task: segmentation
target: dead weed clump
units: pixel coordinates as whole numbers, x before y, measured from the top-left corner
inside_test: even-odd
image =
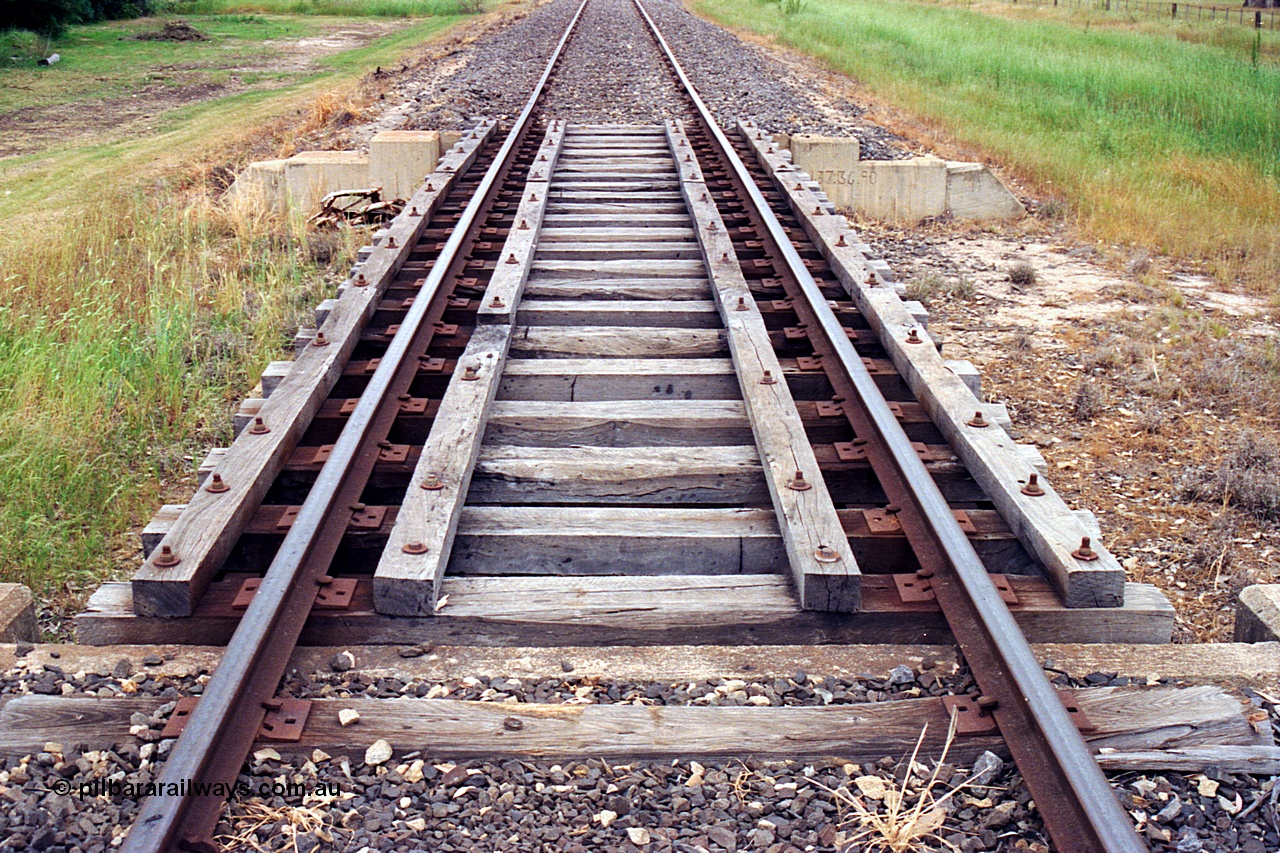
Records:
[[[1034,285],[1037,280],[1037,274],[1033,266],[1027,262],[1019,262],[1010,268],[1008,272],[1008,277],[1010,282],[1017,287],[1029,287]]]
[[[1232,447],[1224,453],[1215,468],[1202,466],[1184,476],[1183,491],[1187,499],[1212,502],[1235,507],[1263,521],[1280,520],[1280,440],[1247,429],[1238,438]]]

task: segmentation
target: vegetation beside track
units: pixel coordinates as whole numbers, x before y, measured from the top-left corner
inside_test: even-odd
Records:
[[[443,16],[408,22],[358,48],[330,55],[313,66],[228,96],[189,104],[157,115],[153,132],[123,140],[106,127],[97,136],[0,161],[0,538],[0,580],[28,583],[47,604],[74,603],[91,583],[137,560],[136,529],[163,500],[185,500],[200,453],[230,439],[230,407],[250,390],[261,368],[284,350],[301,320],[347,264],[364,235],[315,235],[298,221],[221,203],[221,188],[239,164],[283,153],[361,116],[386,82],[366,75],[376,65],[395,67],[416,47],[463,17]],[[173,45],[117,40],[148,21],[74,27],[65,36],[77,46],[47,74],[94,77],[65,101],[68,108],[91,111],[130,84],[121,80],[171,62],[154,51],[183,50],[190,64],[237,49],[236,38],[260,44],[267,29],[280,41],[315,32],[321,18],[189,18],[217,39]],[[12,113],[11,97],[31,98],[32,92],[7,88],[33,71],[0,70],[0,113]],[[61,94],[50,89],[40,99],[56,103]]]
[[[1035,186],[1046,197],[1058,197],[1085,232],[1098,240],[1144,248],[1182,261],[1203,262],[1220,281],[1242,281],[1280,301],[1280,110],[1279,32],[1137,20],[1079,10],[1017,9],[1001,4],[943,4],[886,0],[809,0],[798,13],[762,0],[691,0],[693,9],[726,26],[751,31],[818,58],[861,82],[870,94],[923,119],[933,129],[985,153]]]

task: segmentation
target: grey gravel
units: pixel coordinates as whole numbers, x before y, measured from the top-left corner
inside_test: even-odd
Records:
[[[274,759],[268,752],[251,759],[240,779],[254,793],[264,784],[299,782],[306,792],[239,797],[220,831],[239,837],[263,820],[263,808],[276,810],[259,827],[252,842],[266,849],[401,851],[417,850],[676,851],[760,850],[770,853],[838,850],[863,830],[844,799],[857,796],[866,808],[884,811],[883,802],[863,797],[857,779],[875,775],[891,788],[905,778],[905,756],[886,756],[874,764],[714,761],[609,765],[603,762],[449,761],[413,752],[398,752],[378,767],[363,764],[374,735],[356,749]],[[357,671],[287,675],[283,692],[297,695],[390,697],[426,695],[486,701],[682,704],[739,704],[763,697],[770,704],[850,704],[973,689],[968,673],[894,669],[887,678],[833,679],[796,672],[792,678],[712,679],[689,684],[639,683],[572,676],[538,679],[471,677],[426,684],[370,676]],[[126,796],[61,796],[52,786],[103,779],[139,783],[155,779],[174,742],[158,735],[174,705],[170,700],[149,715],[137,714],[130,721],[142,734],[109,750],[78,752],[73,745],[46,744],[46,751],[0,764],[0,850],[102,851],[135,813],[136,803]],[[1113,773],[1117,794],[1155,850],[1261,852],[1280,848],[1277,780],[1208,770],[1202,775]],[[943,802],[947,820],[924,848],[975,851],[1049,851],[1043,826],[1013,763],[986,752],[969,767],[924,755],[911,791],[934,777],[933,796],[965,786]],[[57,666],[19,663],[0,680],[0,693],[44,692],[110,696],[125,693],[173,697],[198,692],[206,678],[152,678],[144,671],[120,680],[112,672],[67,674]],[[1071,677],[1046,660],[1046,672],[1060,686],[1146,684],[1147,680],[1102,671]],[[1271,699],[1246,688],[1242,692],[1280,730],[1280,714]],[[295,837],[282,833],[283,820],[315,821]]]
[[[910,156],[895,144],[898,137],[859,119],[864,108],[852,103],[830,103],[797,81],[794,73],[758,48],[694,16],[670,0],[650,0],[646,5],[705,101],[723,126],[732,128],[735,118],[745,118],[770,131],[859,137],[863,159],[893,159]],[[630,0],[591,0],[540,104],[543,116],[583,122],[658,123],[685,113],[675,93],[675,80]],[[456,72],[418,92],[405,126],[409,128],[461,128],[477,115],[512,116],[518,113],[577,6],[576,0],[555,0],[510,25],[488,33],[468,48],[468,61]]]

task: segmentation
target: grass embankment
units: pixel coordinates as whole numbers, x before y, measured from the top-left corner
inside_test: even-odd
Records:
[[[323,126],[336,110],[356,111],[376,94],[359,80],[374,65],[395,65],[412,48],[459,18],[443,16],[414,23],[361,48],[330,56],[283,88],[250,91],[166,112],[152,135],[100,144],[68,145],[43,153],[0,160],[0,564],[0,580],[28,583],[47,601],[57,602],[67,585],[84,585],[107,574],[137,547],[124,533],[155,510],[165,486],[188,474],[203,449],[230,439],[229,405],[249,390],[262,366],[281,352],[301,319],[322,294],[326,269],[341,270],[358,239],[308,236],[298,222],[221,205],[210,165],[237,166],[251,147],[268,156]],[[76,28],[67,35],[77,46],[50,75],[103,64],[149,44],[100,37],[102,30],[119,33],[139,25],[133,22]],[[183,44],[188,64],[216,63],[237,36]],[[192,19],[213,35],[224,25],[298,27],[298,22],[232,22]],[[109,80],[77,102],[86,110],[116,85]],[[116,61],[116,75],[132,74],[134,62]],[[0,72],[0,88],[25,71]]]
[[[422,17],[455,15],[479,10],[479,0],[171,0],[161,5],[164,14],[200,15],[248,13],[366,17]]]
[[[1242,280],[1253,288],[1280,297],[1280,70],[1275,61],[1280,34],[1105,19],[1079,11],[1051,14],[1040,8],[1012,13],[1004,6],[984,9],[888,0],[809,0],[800,13],[786,15],[778,3],[692,0],[695,10],[727,26],[751,30],[816,57],[862,82],[872,95],[925,120],[932,127],[991,156],[1045,193],[1062,197],[1085,232],[1100,240],[1140,247],[1189,261],[1204,261],[1219,280]]]

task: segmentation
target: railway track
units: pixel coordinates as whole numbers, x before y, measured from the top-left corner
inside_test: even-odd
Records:
[[[813,185],[765,135],[746,124],[727,132],[716,124],[641,2],[635,5],[670,67],[685,113],[660,125],[567,124],[543,113],[541,97],[587,3],[583,2],[521,114],[509,123],[482,121],[446,155],[300,344],[296,361],[264,380],[264,398],[247,405],[238,440],[206,461],[200,490],[185,508],[168,508],[150,528],[147,560],[119,602],[102,592],[81,620],[82,637],[226,642],[224,658],[198,701],[180,706],[161,782],[231,783],[263,731],[287,739],[305,727],[308,706],[276,697],[290,655],[300,640],[550,645],[569,643],[819,642],[955,638],[979,689],[948,704],[958,727],[1002,734],[1060,851],[1145,850],[1024,635],[1159,633],[1167,610],[1143,597],[1000,426],[998,410],[978,402],[959,365],[944,363],[925,326]],[[123,850],[208,850],[224,798],[188,794],[146,799]]]

